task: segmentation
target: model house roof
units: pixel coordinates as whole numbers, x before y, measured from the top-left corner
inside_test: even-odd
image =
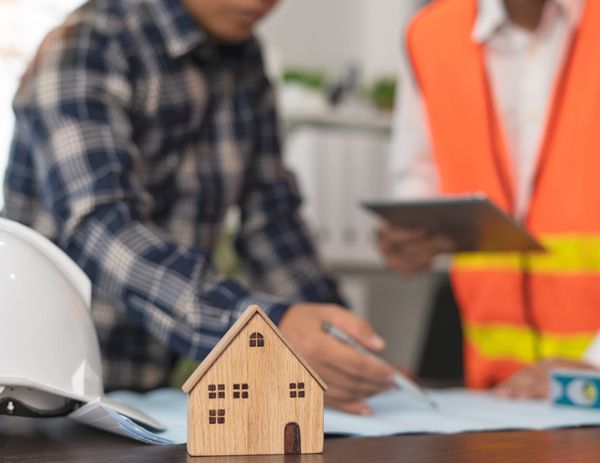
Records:
[[[183,385],[182,388],[184,392],[189,394],[194,387],[227,348],[245,326],[255,315],[259,315],[277,336],[318,383],[323,390],[327,391],[327,386],[321,378],[295,350],[282,335],[279,330],[259,306],[253,305],[248,308],[232,326]]]

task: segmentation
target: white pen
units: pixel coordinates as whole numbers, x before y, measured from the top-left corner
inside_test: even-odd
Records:
[[[384,363],[388,363],[386,360],[375,354],[363,346],[356,340],[347,333],[336,326],[328,322],[323,322],[322,327],[323,331],[343,343],[351,347],[357,351],[372,358]],[[433,400],[426,391],[405,375],[397,371],[394,378],[395,383],[398,388],[405,391],[418,398],[432,408],[437,408],[437,404]]]

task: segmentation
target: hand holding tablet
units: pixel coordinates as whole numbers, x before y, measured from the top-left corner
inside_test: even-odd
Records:
[[[514,252],[545,251],[544,247],[532,236],[510,217],[496,206],[487,197],[479,195],[457,196],[418,200],[379,202],[364,202],[363,206],[383,218],[400,231],[408,235],[413,234],[412,239],[418,239],[420,234],[424,237],[436,237],[440,248],[453,252]],[[436,247],[436,242],[429,241],[429,245]]]

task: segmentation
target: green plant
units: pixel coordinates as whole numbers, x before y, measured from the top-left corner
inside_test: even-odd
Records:
[[[381,109],[392,109],[394,105],[396,89],[397,86],[395,77],[382,77],[375,81],[368,92],[370,100],[372,101],[375,106]]]
[[[295,68],[289,68],[284,71],[282,77],[283,82],[288,83],[297,83],[312,89],[319,90],[326,88],[327,84],[327,78],[324,72],[317,70],[307,70]]]

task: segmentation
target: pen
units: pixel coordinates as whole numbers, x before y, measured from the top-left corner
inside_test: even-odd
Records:
[[[387,363],[384,359],[370,351],[363,346],[348,334],[336,326],[328,322],[323,322],[322,327],[323,331],[339,341],[345,344],[359,352],[380,362]],[[423,389],[408,377],[398,371],[394,378],[394,382],[399,389],[407,392],[425,403],[432,408],[437,408],[437,405],[424,389]]]

